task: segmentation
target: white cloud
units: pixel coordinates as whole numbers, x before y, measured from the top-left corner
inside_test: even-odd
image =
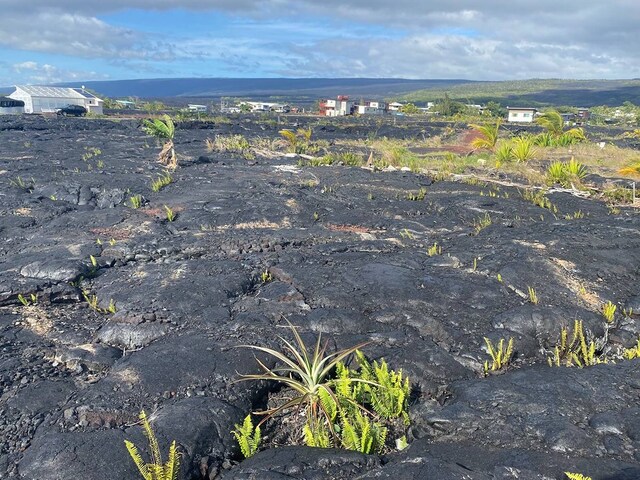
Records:
[[[112,26],[94,17],[89,17],[77,14],[67,13],[58,14],[46,11],[36,12],[29,14],[17,14],[0,22],[0,44],[13,49],[53,54],[59,54],[83,58],[115,58],[157,60],[171,58],[169,45],[155,44],[142,33]]]
[[[262,34],[270,24],[286,39],[278,44],[254,35],[257,29],[246,28],[246,33],[235,35],[233,43],[217,37],[210,49],[211,38],[193,38],[187,30],[180,33],[186,38],[158,42],[143,32],[119,27],[100,19],[100,15],[127,9],[162,11],[176,8],[176,0],[28,0],[3,0],[3,20],[0,24],[0,47],[74,57],[104,59],[111,63],[128,64],[140,72],[166,70],[168,64],[198,60],[206,70],[206,62],[216,61],[228,66],[227,70],[249,75],[256,71],[291,75],[334,76],[459,77],[475,79],[529,78],[533,77],[626,78],[640,75],[640,54],[637,48],[637,26],[640,22],[640,3],[636,0],[539,0],[535,1],[469,0],[350,0],[181,0],[179,9],[232,13],[240,19],[236,32],[243,32],[241,22],[265,25]],[[366,32],[365,39],[346,32],[347,28]]]
[[[72,70],[58,67],[47,63],[42,64],[32,61],[26,61],[12,65],[12,69],[16,75],[12,83],[20,84],[24,83],[29,84],[45,84],[86,80],[107,79],[106,75],[94,71]]]

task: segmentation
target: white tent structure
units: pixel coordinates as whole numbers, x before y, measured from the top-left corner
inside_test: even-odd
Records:
[[[0,115],[7,114],[19,114],[24,113],[24,102],[6,97],[0,95]]]
[[[79,105],[85,107],[87,111],[99,114],[103,114],[103,101],[83,89],[77,89],[62,87],[38,86],[15,86],[15,91],[7,97],[24,102],[24,113],[53,113],[58,109],[70,105]]]

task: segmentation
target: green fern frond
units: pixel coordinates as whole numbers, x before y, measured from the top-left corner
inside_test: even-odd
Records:
[[[345,449],[359,451],[360,447],[359,437],[356,432],[354,427],[346,416],[342,417],[341,428],[342,426],[341,434],[343,445]]]
[[[132,442],[125,440],[124,442],[129,454],[133,460],[140,473],[145,480],[153,480],[147,464],[143,460],[136,446]]]
[[[326,414],[326,418],[331,421],[334,421],[337,415],[338,411],[338,404],[336,399],[328,389],[323,386],[321,386],[318,391],[318,397],[320,401],[321,406]]]
[[[258,450],[261,439],[261,431],[259,425],[254,428],[253,421],[252,423],[251,415],[247,415],[241,425],[235,423],[235,429],[231,432],[236,439],[240,448],[241,452],[245,458],[252,456]]]
[[[165,480],[178,480],[179,467],[180,463],[179,455],[177,451],[176,443],[177,442],[173,441],[170,447],[168,459],[165,465]]]
[[[593,480],[589,477],[579,473],[575,473],[565,472],[566,477],[567,475],[568,480]]]
[[[157,440],[145,412],[141,411],[139,417],[141,421],[144,433],[148,441],[151,452],[152,462],[147,464],[142,458],[136,446],[131,442],[127,440],[123,441],[130,455],[144,480],[176,480],[179,472],[179,454],[174,440],[170,447],[168,459],[164,465],[162,462],[161,455]]]
[[[318,420],[308,419],[303,428],[304,439],[307,446],[321,448],[328,448],[332,446],[330,432],[322,420]]]
[[[140,412],[139,417],[142,423],[144,434],[148,441],[150,447],[152,460],[152,465],[162,465],[162,461],[161,457],[158,443],[154,433],[153,432],[145,412],[144,410]]]

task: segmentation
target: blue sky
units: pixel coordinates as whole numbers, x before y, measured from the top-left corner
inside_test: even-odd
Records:
[[[636,31],[640,18],[640,3],[635,0],[532,1],[466,0],[341,0],[185,0],[177,2],[169,0],[2,0],[3,18],[0,27],[0,85],[70,81],[170,77],[350,77],[465,78],[477,80],[536,78],[640,78],[640,62]]]

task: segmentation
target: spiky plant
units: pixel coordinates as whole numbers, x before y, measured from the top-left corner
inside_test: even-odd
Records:
[[[504,163],[514,160],[513,149],[512,142],[508,141],[504,141],[497,144],[495,148],[494,155],[496,163],[498,167]]]
[[[177,451],[176,442],[172,442],[170,447],[167,462],[163,463],[158,443],[145,412],[142,410],[139,415],[142,425],[144,433],[149,443],[151,454],[152,463],[146,463],[133,443],[127,440],[123,441],[130,455],[144,480],[178,480],[180,455]]]
[[[271,348],[254,345],[241,345],[240,347],[256,350],[267,354],[275,358],[281,364],[273,368],[268,368],[262,361],[256,360],[264,373],[259,374],[241,375],[241,381],[254,380],[275,381],[283,384],[296,392],[293,398],[280,405],[273,408],[255,413],[264,416],[259,425],[272,416],[294,407],[303,409],[307,417],[307,427],[313,429],[322,424],[330,429],[331,437],[337,438],[332,426],[337,410],[338,400],[335,393],[336,385],[340,380],[331,379],[330,375],[337,365],[354,352],[370,342],[365,342],[352,347],[335,352],[327,355],[327,342],[323,343],[320,334],[312,351],[305,345],[296,328],[291,323],[287,321],[295,340],[295,345],[282,337],[279,337],[285,346],[282,352]],[[366,380],[354,378],[349,381],[368,383]]]
[[[580,180],[584,179],[588,172],[585,166],[576,160],[572,157],[569,162],[565,164],[566,173]]]
[[[536,153],[536,149],[534,147],[533,142],[530,138],[521,136],[514,139],[512,145],[512,153],[514,158],[519,162],[526,162],[529,160],[533,159]]]
[[[579,128],[572,128],[564,132],[559,136],[558,141],[559,146],[564,146],[573,145],[582,142],[586,140],[586,136],[583,129],[578,127]]]
[[[150,120],[144,120],[143,127],[146,133],[156,137],[165,141],[164,145],[157,159],[163,164],[170,168],[175,169],[177,166],[177,158],[175,153],[174,144],[175,126],[170,116],[165,114],[161,118],[157,118]]]
[[[477,125],[473,124],[469,126],[480,136],[473,139],[471,143],[472,146],[477,149],[484,149],[493,151],[496,145],[498,139],[501,122],[498,121],[494,124]]]

